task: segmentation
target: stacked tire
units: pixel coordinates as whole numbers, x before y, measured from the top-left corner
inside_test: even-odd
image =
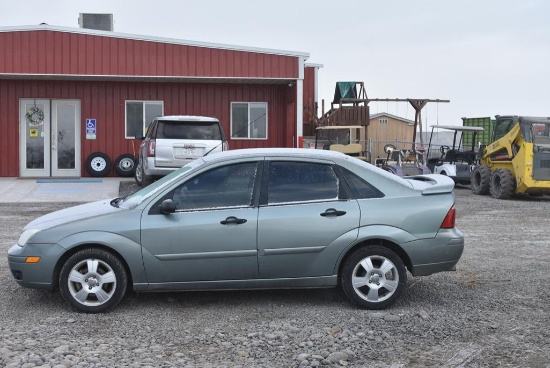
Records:
[[[86,169],[90,176],[95,177],[104,177],[108,175],[113,167],[113,163],[109,156],[102,152],[94,152],[88,156],[85,163]],[[114,169],[117,175],[123,177],[130,177],[134,176],[136,164],[135,157],[131,154],[122,154],[116,158],[114,165]]]

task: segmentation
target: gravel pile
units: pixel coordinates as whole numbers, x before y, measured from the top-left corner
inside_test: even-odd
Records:
[[[63,303],[58,293],[20,288],[9,274],[5,253],[18,236],[20,228],[34,217],[68,205],[40,204],[0,204],[0,236],[3,255],[0,260],[0,366],[5,367],[357,367],[550,367],[550,240],[547,234],[550,198],[517,198],[503,202],[486,196],[473,196],[466,187],[456,189],[458,215],[457,224],[466,234],[466,249],[457,271],[409,279],[407,289],[398,303],[386,311],[359,310],[347,303],[337,290],[248,291],[129,294],[111,313],[92,315],[76,313]]]

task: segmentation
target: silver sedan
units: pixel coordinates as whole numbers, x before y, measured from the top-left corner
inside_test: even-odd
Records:
[[[216,153],[199,159],[128,197],[89,203],[48,214],[33,221],[24,228],[18,241],[8,252],[9,265],[16,282],[25,287],[50,289],[59,288],[62,297],[76,310],[91,313],[103,312],[116,305],[130,287],[137,292],[154,291],[337,287],[341,287],[349,300],[361,308],[382,309],[394,304],[406,287],[407,271],[414,276],[453,270],[463,253],[464,239],[462,232],[455,227],[454,182],[443,175],[427,175],[405,178],[398,177],[360,160],[337,152],[305,149],[250,149]]]

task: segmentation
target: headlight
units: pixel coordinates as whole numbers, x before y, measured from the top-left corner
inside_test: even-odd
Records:
[[[32,236],[40,231],[39,229],[28,229],[30,230],[25,230],[20,236],[19,240],[18,240],[17,244],[22,247],[26,245],[27,242]]]

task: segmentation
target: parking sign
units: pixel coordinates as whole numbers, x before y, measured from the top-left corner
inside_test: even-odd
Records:
[[[93,119],[89,118],[91,119],[86,119],[86,139],[96,139],[96,119]]]

